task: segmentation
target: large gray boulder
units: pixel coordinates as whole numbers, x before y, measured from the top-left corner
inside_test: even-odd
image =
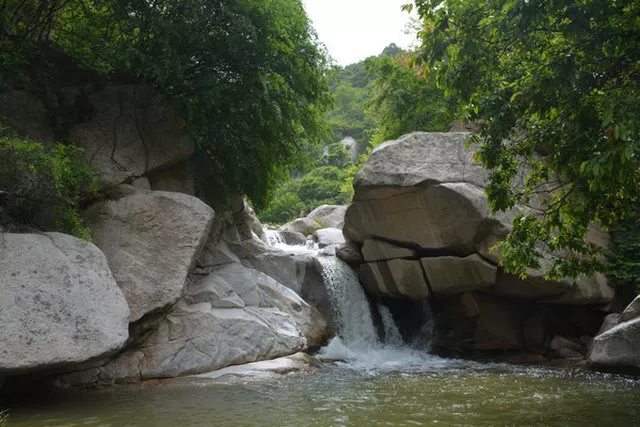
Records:
[[[232,365],[240,364],[275,358],[307,349],[311,345],[321,345],[331,336],[325,322],[318,313],[293,292],[262,273],[234,264],[228,264],[221,267],[215,272],[198,278],[188,287],[185,295],[167,315],[160,318],[140,345],[128,351],[101,367],[63,377],[58,380],[59,385],[98,383],[108,381],[125,382],[142,379],[174,377],[206,372]]]
[[[176,302],[182,293],[188,273],[207,238],[214,216],[213,210],[195,197],[180,193],[146,191],[130,189],[129,194],[116,200],[110,200],[94,204],[87,210],[85,217],[96,244],[106,255],[115,278],[124,293],[131,310],[131,322],[137,321],[147,314]]]
[[[190,157],[195,148],[193,141],[187,137],[182,128],[183,124],[161,96],[146,85],[127,85],[123,86],[108,86],[88,97],[88,102],[93,108],[94,114],[91,120],[72,127],[69,133],[69,140],[73,145],[83,148],[85,161],[97,171],[99,183],[106,187],[114,186],[184,161]]]
[[[47,369],[69,369],[80,363],[107,356],[121,349],[128,338],[129,310],[123,294],[115,282],[103,253],[93,244],[67,235],[56,233],[39,234],[0,234],[0,326],[0,374],[18,374]]]
[[[519,206],[506,213],[491,214],[484,191],[487,173],[473,158],[473,150],[466,147],[467,132],[438,133],[415,132],[377,146],[354,180],[354,199],[346,214],[343,232],[348,241],[360,246],[367,265],[361,269],[364,284],[378,294],[392,296],[397,295],[395,287],[382,282],[381,277],[396,277],[418,277],[413,260],[420,258],[434,294],[453,294],[480,289],[509,297],[535,300],[547,303],[584,305],[609,303],[616,293],[603,276],[583,277],[576,280],[547,281],[541,271],[532,271],[525,280],[503,274],[498,267],[499,263],[498,254],[490,249],[497,243],[505,239],[511,229],[516,212],[530,211],[545,203],[542,196],[531,206]],[[587,240],[603,246],[607,244],[607,235],[592,226]],[[422,280],[417,279],[417,289],[423,290]],[[412,271],[399,271],[406,267]],[[425,292],[416,293],[424,297]]]
[[[594,338],[589,358],[589,363],[596,367],[615,370],[624,369],[640,371],[640,317],[635,319],[621,323]]]
[[[344,220],[347,206],[339,205],[321,205],[310,212],[306,217],[309,219],[317,221],[325,228],[342,228],[344,224]]]
[[[640,296],[637,296],[625,309],[621,314],[619,318],[619,323],[625,322],[640,317]]]

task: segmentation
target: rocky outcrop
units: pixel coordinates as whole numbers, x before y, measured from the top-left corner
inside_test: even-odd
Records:
[[[101,367],[58,378],[58,384],[65,386],[110,382],[126,382],[142,379],[175,377],[210,371],[232,365],[247,363],[288,355],[328,341],[326,325],[321,315],[293,292],[263,273],[235,264],[226,264],[213,273],[193,277],[185,295],[170,312],[156,319],[148,319],[149,325],[140,324],[138,328],[151,330],[142,343]]]
[[[39,234],[0,234],[0,343],[0,375],[15,374],[54,369],[63,370],[72,368],[77,364],[113,354],[123,347],[128,338],[129,310],[122,292],[118,287],[110,271],[105,257],[96,246],[85,241],[59,233]]]
[[[531,270],[525,279],[506,274],[499,266],[498,254],[490,250],[495,244],[505,239],[510,231],[513,219],[518,212],[537,210],[545,203],[543,195],[533,200],[531,206],[518,206],[508,212],[491,215],[484,189],[487,172],[474,160],[472,150],[465,145],[468,134],[463,132],[439,133],[416,132],[377,146],[354,180],[355,198],[346,213],[343,232],[348,242],[337,251],[338,255],[352,257],[351,263],[360,263],[360,277],[365,287],[375,296],[438,300],[442,307],[436,315],[469,326],[471,333],[440,320],[440,336],[448,348],[453,341],[467,348],[504,350],[524,349],[526,342],[537,342],[541,351],[551,351],[550,342],[556,335],[580,342],[579,328],[565,333],[555,327],[547,327],[546,323],[555,323],[553,312],[570,312],[563,305],[579,305],[587,307],[583,312],[592,335],[598,330],[591,325],[601,322],[604,312],[588,307],[610,303],[616,293],[601,275],[554,281],[545,280],[543,272]],[[521,329],[510,331],[506,325],[502,338],[497,328],[508,321],[522,329],[526,323],[533,336],[523,335]],[[597,244],[606,245],[608,236],[593,227],[588,238]],[[538,307],[551,304],[563,306],[537,315],[539,322],[529,319]],[[511,310],[510,306],[527,306],[527,313]],[[446,328],[457,331],[455,340],[447,335]],[[362,254],[362,260],[357,260],[358,249]],[[504,318],[498,319],[500,311]]]
[[[84,149],[85,162],[97,170],[99,182],[105,187],[111,187],[123,183],[129,183],[135,178],[161,170],[184,161],[190,157],[195,148],[194,144],[182,130],[183,124],[169,108],[163,98],[146,85],[127,85],[125,86],[109,86],[88,96],[88,104],[93,110],[93,116],[87,121],[71,128],[68,137],[70,143]]]
[[[598,369],[632,371],[636,373],[640,372],[640,296],[637,296],[625,309],[621,314],[612,314],[607,317],[596,337],[594,338],[589,358],[590,365]]]
[[[597,368],[617,370],[628,370],[640,372],[640,317],[618,324],[612,328],[594,338],[593,345],[589,357],[589,363],[593,366]]]
[[[325,228],[337,228],[342,229],[347,208],[347,206],[339,205],[321,205],[310,212],[306,217],[319,223]]]
[[[301,233],[306,236],[310,235],[318,230],[328,228],[335,228],[342,229],[347,208],[346,206],[338,205],[321,205],[312,211],[305,217],[297,219],[288,223],[281,227],[281,231]]]
[[[137,321],[147,314],[177,302],[183,291],[188,273],[207,238],[214,215],[213,210],[198,199],[189,195],[178,193],[137,190],[129,187],[123,197],[94,204],[85,213],[86,221],[91,230],[95,244],[105,253],[114,276],[125,295],[131,311],[131,322]]]

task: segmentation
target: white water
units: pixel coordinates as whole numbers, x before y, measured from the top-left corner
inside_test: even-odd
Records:
[[[349,368],[367,372],[380,370],[403,371],[421,370],[427,368],[451,367],[455,362],[430,355],[426,352],[424,344],[417,347],[406,345],[388,308],[381,304],[377,306],[384,331],[384,342],[380,340],[372,317],[369,302],[355,272],[344,262],[335,256],[323,254],[312,240],[303,245],[289,245],[285,243],[281,233],[274,230],[265,229],[264,240],[273,248],[293,253],[306,253],[314,255],[321,267],[321,272],[329,299],[332,319],[339,335],[318,353],[319,358],[329,360],[339,360],[341,364]]]
[[[414,348],[404,342],[388,308],[382,305],[378,306],[385,334],[384,342],[380,341],[373,323],[369,303],[356,275],[348,265],[336,257],[319,257],[326,288],[329,295],[333,318],[338,334],[318,355],[323,360],[340,360],[345,367],[365,372],[390,371],[401,371],[406,372],[451,367],[458,362],[430,355],[422,348]]]

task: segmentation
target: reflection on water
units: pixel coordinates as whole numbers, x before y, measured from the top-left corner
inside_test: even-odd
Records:
[[[395,370],[388,366],[379,369],[348,364],[328,365],[317,372],[309,374],[295,374],[253,383],[235,384],[144,385],[82,394],[61,396],[49,401],[13,407],[10,426],[306,426],[383,426],[452,425],[638,425],[640,413],[640,382],[629,377],[594,373],[558,371],[536,368],[511,367],[504,365],[486,365],[428,357],[420,370],[417,361],[410,370]]]

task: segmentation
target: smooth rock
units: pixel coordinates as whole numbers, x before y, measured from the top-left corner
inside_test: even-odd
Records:
[[[118,185],[132,179],[181,162],[190,157],[196,146],[183,130],[183,124],[161,96],[148,86],[142,85],[126,85],[122,86],[108,86],[101,90],[90,95],[87,99],[94,111],[93,117],[89,120],[70,128],[68,140],[74,145],[83,148],[85,161],[97,171],[99,183],[105,187]]]
[[[418,299],[427,298],[430,294],[429,288],[425,280],[423,270],[419,260],[414,260],[395,259],[391,260],[361,264],[359,271],[360,277],[363,284],[368,291],[376,295],[393,296],[401,296]]]
[[[611,313],[605,317],[599,330],[596,335],[597,336],[602,334],[606,332],[611,329],[619,323],[620,315],[619,313]]]
[[[621,323],[640,317],[640,296],[637,296],[625,309],[620,315],[619,323]]]
[[[492,287],[496,280],[497,267],[489,263],[476,254],[464,258],[458,257],[438,257],[422,258],[421,262],[424,268],[433,293],[446,295]]]
[[[417,255],[417,251],[403,247],[400,247],[384,241],[370,239],[366,239],[363,243],[361,249],[364,260],[368,262],[394,259],[397,258],[415,258]]]
[[[299,218],[286,224],[282,226],[281,231],[286,232],[293,232],[300,233],[306,236],[313,234],[315,231],[325,227],[324,224],[316,220],[306,217],[302,218]]]
[[[347,206],[339,205],[321,205],[310,212],[306,217],[321,224],[325,228],[342,228],[344,224],[344,220]]]
[[[347,240],[346,242],[340,245],[336,249],[336,256],[346,262],[350,264],[359,264],[365,261],[358,245],[352,242]]]
[[[182,293],[188,273],[207,238],[214,215],[213,210],[195,197],[180,193],[145,191],[137,191],[119,199],[95,203],[86,212],[85,217],[96,244],[106,255],[115,279],[123,291],[131,310],[131,321],[135,322],[147,314],[176,302]]]
[[[68,235],[57,233],[39,234],[0,234],[0,325],[0,374],[15,374],[47,369],[69,369],[80,363],[110,355],[122,348],[128,338],[129,308],[109,269],[106,258],[98,248],[89,242]]]
[[[304,246],[307,241],[306,237],[302,233],[285,231],[280,232],[285,243],[289,245],[294,245]]]
[[[174,377],[206,372],[228,366],[270,359],[291,354],[326,343],[332,334],[322,316],[293,292],[263,273],[235,264],[227,264],[195,283],[188,286],[185,297],[178,302],[169,313],[156,319],[146,318],[141,322],[154,322],[138,347],[129,350],[103,366],[58,378],[58,384],[65,386],[110,382],[128,382],[143,379]]]
[[[149,174],[150,188],[155,191],[167,191],[184,193],[191,195],[195,195],[195,188],[193,170],[189,161],[183,161],[183,162],[173,165],[167,168],[155,171]]]
[[[602,334],[595,336],[589,358],[589,363],[594,366],[607,369],[629,369],[637,371],[640,369],[640,317],[632,320],[618,324]]]

